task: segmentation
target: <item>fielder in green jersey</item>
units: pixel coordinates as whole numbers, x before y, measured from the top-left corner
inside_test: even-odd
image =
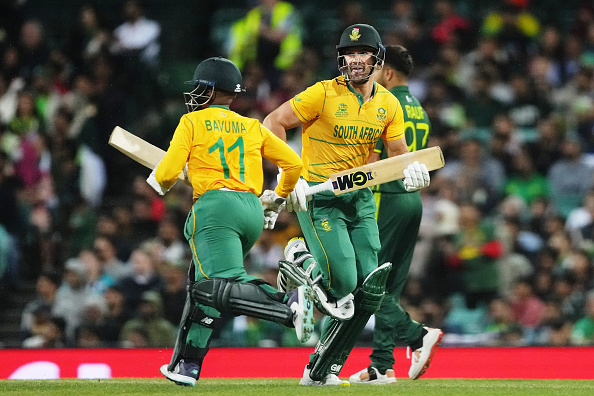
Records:
[[[315,194],[309,203],[305,202],[304,186],[325,181],[332,173],[365,164],[378,141],[383,140],[391,157],[408,152],[404,135],[403,110],[398,100],[384,88],[374,82],[374,75],[383,67],[384,51],[379,34],[371,25],[357,24],[349,27],[343,32],[338,47],[338,65],[342,76],[315,84],[283,104],[266,117],[263,124],[281,138],[286,139],[286,130],[303,125],[302,140],[303,144],[302,157],[304,165],[302,177],[287,200],[287,207],[296,211],[307,245],[301,240],[291,240],[284,251],[287,262],[303,268],[312,282],[320,282],[339,307],[347,305],[352,299],[355,313],[341,319],[334,317],[325,322],[321,339],[304,371],[301,385],[312,386],[349,384],[338,377],[344,363],[368,319],[378,308],[384,295],[385,281],[391,265],[380,260],[378,267],[379,236],[375,214],[376,207],[371,190],[364,189],[337,196],[330,192]],[[429,182],[428,170],[417,162],[406,182],[411,189],[424,188]],[[279,288],[284,284],[279,276]]]
[[[409,375],[411,379],[417,379],[424,373],[442,336],[441,330],[425,328],[411,318],[399,303],[401,293],[406,282],[418,234],[422,213],[422,203],[419,191],[408,192],[401,179],[373,187],[377,210],[376,214],[381,244],[379,262],[391,262],[392,266],[386,285],[386,295],[379,310],[375,314],[375,327],[370,366],[351,376],[349,381],[357,383],[379,384],[396,382],[393,367],[394,361],[393,350],[398,341],[408,345],[413,352]],[[412,57],[403,46],[386,46],[385,67],[378,74],[376,81],[386,87],[400,102],[403,108],[404,122],[404,129],[409,150],[414,151],[427,147],[430,128],[430,121],[418,100],[411,94],[406,82],[413,65]],[[370,161],[387,158],[387,151],[380,140]]]

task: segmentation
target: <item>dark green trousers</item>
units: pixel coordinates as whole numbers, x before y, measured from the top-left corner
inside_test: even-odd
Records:
[[[401,294],[406,282],[418,234],[422,213],[421,197],[419,192],[407,193],[386,193],[374,192],[377,208],[377,220],[381,244],[381,248],[378,255],[379,263],[392,262],[392,269],[387,280],[386,295],[379,310],[375,314],[375,325],[372,354],[370,356],[373,366],[382,371],[392,368],[395,361],[393,354],[394,347],[399,341],[409,345],[414,344],[420,338],[422,331],[422,325],[411,319],[409,315],[401,306],[399,302]]]

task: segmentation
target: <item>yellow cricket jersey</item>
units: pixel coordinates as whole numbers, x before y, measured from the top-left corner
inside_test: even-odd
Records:
[[[304,123],[302,140],[303,144],[302,157],[304,167],[302,175],[307,181],[320,182],[324,181],[333,173],[366,164],[369,154],[379,139],[396,140],[404,136],[403,112],[399,101],[388,91],[379,84],[374,84],[374,94],[371,100],[363,103],[361,95],[356,93],[342,76],[334,79],[322,81],[308,88],[291,99],[290,104],[296,114]]]
[[[158,183],[167,189],[173,185],[187,162],[188,166],[188,175],[194,191],[193,195],[195,200],[206,191],[224,188],[239,191],[248,191],[260,196],[262,191],[263,181],[262,158],[266,158],[283,169],[282,176],[276,191],[279,196],[286,197],[292,191],[302,170],[302,162],[298,155],[290,147],[261,124],[258,120],[242,116],[232,111],[226,106],[213,106],[189,113],[181,117],[165,156],[157,168],[155,177]]]

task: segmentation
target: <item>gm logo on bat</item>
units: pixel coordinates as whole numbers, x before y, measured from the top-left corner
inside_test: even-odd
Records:
[[[366,172],[360,171],[355,172],[351,173],[337,177],[336,181],[332,181],[333,189],[343,191],[352,188],[354,185],[359,186],[366,186],[367,182],[374,179],[371,171]]]

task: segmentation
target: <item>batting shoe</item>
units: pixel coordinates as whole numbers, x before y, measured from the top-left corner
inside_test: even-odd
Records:
[[[169,371],[167,364],[161,366],[160,371],[166,378],[174,382],[178,385],[185,386],[189,386],[194,387],[200,373],[200,366],[195,363],[185,362],[182,358],[175,367],[173,371]]]
[[[423,345],[419,348],[411,352],[410,346],[407,350],[407,358],[411,358],[411,365],[409,371],[409,378],[415,380],[421,377],[426,372],[437,349],[441,342],[444,333],[439,329],[425,327],[427,333],[422,337]]]
[[[298,261],[302,263],[306,258],[312,257],[308,250],[304,239],[300,237],[293,237],[287,244],[284,251],[285,259],[295,264]],[[302,258],[305,255],[310,257]]]
[[[300,385],[305,386],[350,386],[349,382],[345,380],[341,380],[337,375],[333,374],[329,374],[320,381],[313,380],[310,376],[310,370],[309,365],[306,365],[303,375],[302,379],[300,381]]]
[[[309,286],[302,285],[300,286],[289,294],[289,299],[286,304],[288,305],[293,312],[293,323],[295,327],[297,338],[302,342],[307,342],[311,337],[314,331],[314,325],[315,321],[313,317],[314,309],[314,294],[312,290]]]
[[[358,372],[350,376],[349,382],[353,383],[368,384],[388,384],[397,382],[394,371],[393,369],[386,369],[385,374],[381,374],[377,368],[371,366]]]

